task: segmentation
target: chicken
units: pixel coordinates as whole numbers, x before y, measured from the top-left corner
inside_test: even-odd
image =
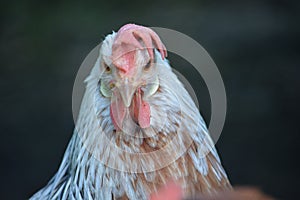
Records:
[[[166,58],[167,54],[166,48],[156,33],[149,28],[132,24],[126,24],[116,33],[114,32],[106,37],[101,46],[98,59],[86,80],[86,90],[82,102],[73,135],[64,155],[62,162],[57,172],[47,185],[36,193],[31,199],[147,199],[154,194],[164,185],[171,180],[180,185],[184,197],[192,197],[197,194],[210,195],[223,191],[232,190],[231,185],[223,168],[204,121],[189,94],[172,70]]]

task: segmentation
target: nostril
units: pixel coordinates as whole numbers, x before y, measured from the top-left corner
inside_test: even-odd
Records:
[[[126,74],[128,70],[126,69],[128,68],[123,67],[119,67],[119,73],[122,74]]]

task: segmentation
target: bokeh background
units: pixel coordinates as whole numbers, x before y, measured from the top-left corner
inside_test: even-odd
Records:
[[[65,149],[71,136],[74,125],[71,110],[71,99],[73,83],[78,69],[85,56],[112,31],[129,22],[150,26],[166,27],[185,33],[199,42],[210,54],[219,68],[226,87],[228,98],[228,110],[226,124],[217,145],[221,157],[233,185],[249,185],[257,187],[279,199],[295,199],[299,191],[300,170],[299,159],[299,106],[300,94],[299,19],[300,1],[259,0],[245,1],[234,0],[230,1],[151,1],[86,1],[81,3],[73,1],[10,1],[0,2],[0,56],[1,60],[0,77],[1,92],[0,105],[1,138],[0,153],[1,157],[0,174],[1,199],[27,199],[54,175],[59,165]],[[170,58],[171,64],[189,79],[197,94],[202,113],[208,122],[210,116],[210,102],[206,86],[200,76],[196,77],[185,61],[171,54]]]

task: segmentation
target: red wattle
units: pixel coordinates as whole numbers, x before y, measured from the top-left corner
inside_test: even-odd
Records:
[[[138,122],[138,123],[141,128],[145,128],[150,127],[150,106],[148,102],[144,101],[143,101],[141,92],[142,93],[141,89],[138,89],[138,92],[134,95],[130,109],[131,111],[131,115],[136,122]],[[125,116],[125,114],[126,110],[120,94],[116,93],[115,92],[115,97],[112,102],[110,108],[110,112],[111,118],[116,130],[118,131],[122,130],[122,126]]]
[[[150,127],[150,106],[148,102],[142,100],[141,94],[141,90],[139,88],[138,91],[138,96],[136,97],[137,99],[137,104],[138,114],[137,119],[139,124],[141,128],[145,128]],[[136,114],[136,111],[135,112]]]

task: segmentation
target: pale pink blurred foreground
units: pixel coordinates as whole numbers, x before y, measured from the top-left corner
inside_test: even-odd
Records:
[[[222,192],[220,193],[212,196],[200,195],[196,197],[187,198],[183,198],[183,193],[180,187],[180,186],[173,182],[169,182],[165,187],[160,189],[158,193],[159,194],[154,194],[150,196],[150,200],[179,200],[183,199],[206,200],[271,200],[275,199],[271,197],[264,194],[260,191],[257,189],[249,187],[238,187],[233,190],[234,191]]]

